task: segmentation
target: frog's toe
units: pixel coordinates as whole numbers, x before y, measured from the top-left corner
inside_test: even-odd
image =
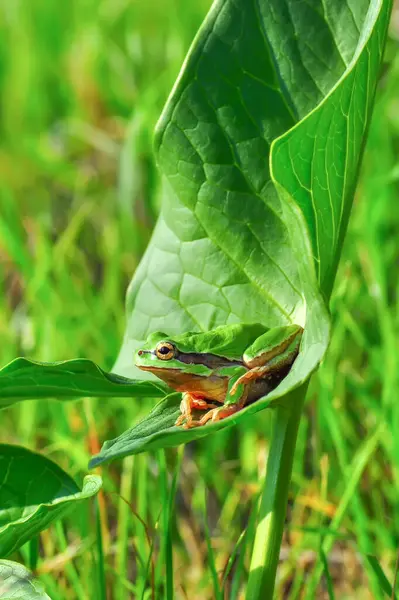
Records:
[[[188,419],[185,423],[182,424],[182,429],[186,429],[184,430],[190,429],[196,427],[200,425],[199,421],[196,421],[192,419]]]
[[[203,425],[209,421],[216,422],[224,419],[234,414],[240,410],[240,406],[235,404],[231,404],[226,406],[218,407],[208,411],[200,420],[198,424]]]
[[[221,406],[220,405],[211,403],[208,400],[191,396],[189,393],[184,394],[180,405],[180,409],[181,413],[175,422],[175,426],[181,426],[185,429],[193,428],[202,424],[201,421],[193,420],[192,410],[202,410],[215,409]]]
[[[212,420],[213,421],[218,421],[226,418],[234,414],[240,410],[240,406],[236,405],[237,404],[234,404],[223,407],[222,407],[213,415]]]
[[[184,421],[187,419],[187,415],[185,414],[181,414],[177,419],[175,422],[175,426],[179,426],[183,425]]]

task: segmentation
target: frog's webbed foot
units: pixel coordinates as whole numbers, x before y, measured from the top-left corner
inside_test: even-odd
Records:
[[[181,415],[178,418],[175,423],[175,426],[183,425],[183,428],[188,429],[199,425],[201,421],[194,421],[192,413],[192,410],[200,410],[215,409],[217,405],[210,403],[205,399],[195,397],[188,393],[184,393],[180,406]]]
[[[224,419],[238,412],[245,406],[248,394],[246,389],[242,394],[236,402],[226,402],[224,405],[216,407],[210,410],[199,420],[198,425],[204,425],[209,421],[216,422]]]
[[[247,385],[253,381],[260,379],[265,379],[283,373],[286,369],[291,367],[298,354],[299,346],[299,342],[297,341],[293,349],[283,357],[280,355],[276,355],[265,364],[251,368],[236,380],[233,384],[229,392],[233,397],[236,393],[239,385]]]
[[[231,405],[226,405],[219,407],[214,408],[210,410],[198,421],[197,425],[205,425],[209,421],[216,422],[224,419],[234,414],[243,408],[237,404],[229,404]]]

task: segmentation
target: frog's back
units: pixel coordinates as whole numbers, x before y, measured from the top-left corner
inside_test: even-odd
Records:
[[[180,351],[185,352],[209,353],[231,359],[240,359],[246,348],[252,344],[257,338],[269,329],[257,322],[256,324],[236,324],[220,326],[208,332],[188,332],[174,338],[174,341]]]

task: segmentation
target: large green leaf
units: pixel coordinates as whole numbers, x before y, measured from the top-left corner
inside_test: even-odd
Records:
[[[167,396],[157,404],[147,417],[132,428],[128,430],[115,439],[104,443],[100,453],[92,458],[89,464],[89,468],[94,468],[118,458],[122,458],[129,455],[179,444],[187,442],[187,437],[190,440],[199,439],[213,432],[219,431],[229,426],[237,420],[238,415],[228,419],[213,423],[209,423],[206,427],[199,427],[188,431],[173,426],[180,413],[178,407],[181,400],[180,394],[175,393]],[[246,414],[252,414],[258,410],[255,403],[246,409]],[[264,407],[268,406],[266,401]]]
[[[184,432],[173,426],[173,417],[178,414],[178,396],[174,415],[164,419],[164,406],[170,412],[170,399],[161,402],[148,419],[103,448],[108,460],[111,446],[118,449],[113,458],[152,447],[187,441],[233,424],[253,412],[280,401],[290,402],[289,392],[307,380],[325,354],[329,339],[329,319],[325,302],[331,291],[352,201],[380,65],[390,11],[390,1],[364,0],[353,2],[315,0],[311,3],[294,0],[221,0],[215,2],[195,40],[159,122],[156,134],[157,159],[165,177],[162,211],[149,246],[128,290],[128,323],[124,342],[115,370],[128,377],[139,377],[132,365],[131,355],[152,330],[163,330],[171,335],[189,330],[208,330],[225,323],[259,321],[270,327],[296,322],[306,326],[301,352],[291,372],[271,394],[222,423]]]
[[[118,397],[149,397],[156,398],[165,395],[165,386],[160,382],[148,382],[131,380],[112,373],[107,373],[90,360],[84,359],[76,359],[53,363],[46,363],[33,361],[23,358],[17,358],[0,370],[0,408],[4,408],[20,400],[57,397],[67,399],[92,396],[99,397],[109,396]]]
[[[93,475],[85,477],[82,491],[77,485],[73,479],[68,475],[56,464],[47,458],[23,448],[16,446],[0,444],[0,557],[5,557],[13,552],[55,520],[63,516],[78,503],[96,494],[101,486],[101,478]]]
[[[0,600],[52,600],[45,592],[40,582],[23,566],[15,562],[7,560],[0,560]]]

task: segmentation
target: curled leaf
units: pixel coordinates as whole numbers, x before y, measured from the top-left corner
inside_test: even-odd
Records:
[[[262,323],[269,327],[298,323],[305,328],[300,353],[290,373],[273,392],[222,423],[183,433],[162,416],[172,400],[163,400],[147,418],[154,431],[148,438],[145,420],[118,439],[128,439],[131,453],[152,447],[155,439],[175,445],[237,423],[248,414],[282,402],[289,404],[294,390],[304,384],[321,361],[329,344],[330,326],[326,301],[331,291],[349,215],[372,106],[390,11],[389,1],[372,0],[349,4],[336,0],[312,3],[274,0],[251,3],[246,0],[215,1],[192,46],[156,129],[156,149],[159,165],[165,176],[163,207],[153,237],[128,291],[128,326],[115,371],[130,377],[137,376],[130,358],[133,352],[152,331],[161,330],[172,336],[190,330],[207,331],[226,323]],[[104,457],[111,448],[104,446]]]

